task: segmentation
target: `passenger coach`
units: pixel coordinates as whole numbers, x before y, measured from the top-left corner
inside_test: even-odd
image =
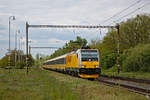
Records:
[[[79,49],[75,52],[72,52],[55,58],[48,60],[43,63],[43,67],[44,69],[48,69],[57,71],[66,73],[74,76],[78,76],[78,77],[91,79],[92,78],[98,78],[100,74],[100,68],[99,63],[100,59],[99,57],[99,53],[97,49]]]

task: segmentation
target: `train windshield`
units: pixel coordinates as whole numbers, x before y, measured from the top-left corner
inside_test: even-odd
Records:
[[[98,51],[96,50],[81,50],[81,53],[82,61],[98,61]]]

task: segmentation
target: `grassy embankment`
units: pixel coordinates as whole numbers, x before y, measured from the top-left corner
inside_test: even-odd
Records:
[[[29,75],[27,77],[25,69],[12,69],[10,73],[8,73],[8,70],[0,69],[0,100],[146,100],[146,97],[138,94],[132,93],[126,90],[119,87],[111,87],[103,85],[103,84],[96,81],[90,81],[73,77],[68,75],[62,74],[55,72],[38,69],[32,69]]]
[[[150,80],[150,73],[146,72],[123,72],[121,71],[119,75],[116,70],[114,71],[110,69],[107,70],[102,70],[102,74],[105,75],[114,76],[118,76],[132,78],[142,79],[146,79]]]

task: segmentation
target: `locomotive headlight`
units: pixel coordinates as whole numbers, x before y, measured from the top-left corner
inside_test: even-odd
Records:
[[[96,64],[95,68],[99,68],[98,64],[97,66]]]
[[[82,64],[82,68],[85,68],[87,66],[83,65]]]

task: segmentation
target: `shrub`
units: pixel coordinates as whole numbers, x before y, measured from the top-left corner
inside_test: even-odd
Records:
[[[16,64],[15,68],[19,69],[23,69],[26,65],[25,62],[16,62]]]
[[[4,57],[0,59],[0,67],[3,68],[7,67],[8,65],[8,56],[4,56]]]
[[[150,72],[150,44],[147,44],[143,45],[145,44],[141,44],[139,45],[134,48],[132,48],[125,52],[127,56],[124,62],[123,63],[123,71],[131,72],[131,71],[135,72],[137,71]]]
[[[110,53],[105,53],[101,55],[100,60],[101,58],[100,63],[101,67],[105,69],[106,69],[110,68],[116,64],[117,54],[116,53],[108,52]]]

